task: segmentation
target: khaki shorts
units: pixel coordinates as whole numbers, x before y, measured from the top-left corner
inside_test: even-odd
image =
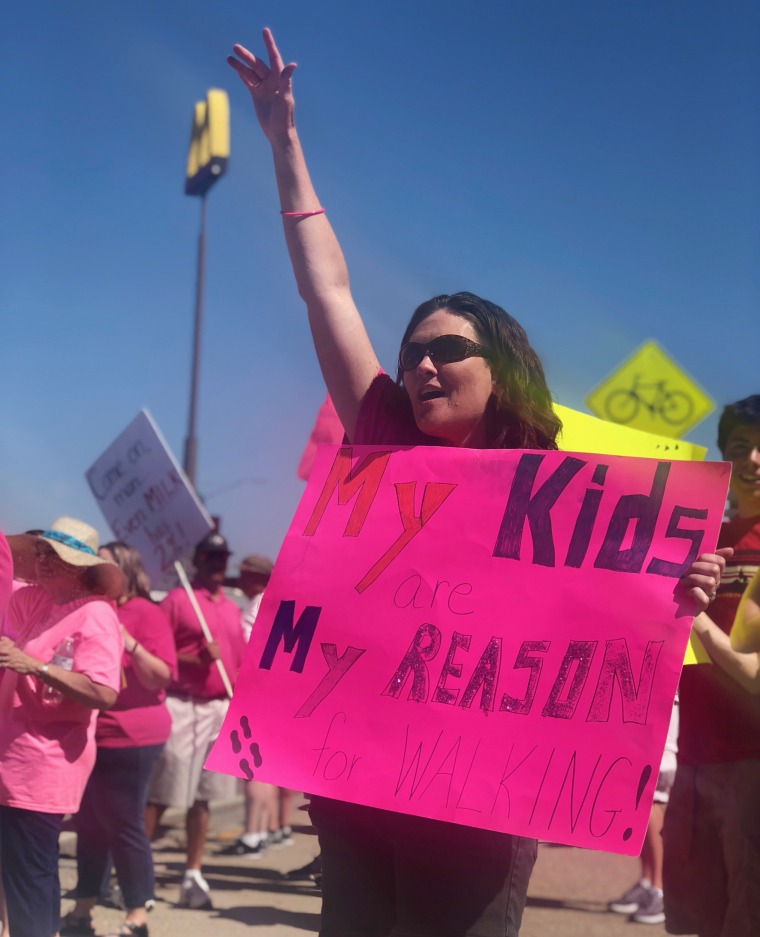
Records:
[[[171,734],[153,771],[148,792],[148,802],[186,809],[197,801],[223,800],[234,796],[237,790],[237,778],[205,770],[203,765],[220,730],[228,707],[227,699],[201,701],[168,696],[165,702],[172,719]]]

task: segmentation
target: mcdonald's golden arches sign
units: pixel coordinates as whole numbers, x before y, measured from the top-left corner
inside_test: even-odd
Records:
[[[186,173],[185,194],[203,196],[214,183],[226,171],[230,149],[229,114],[229,101],[225,91],[218,89],[209,89],[206,99],[196,103]]]

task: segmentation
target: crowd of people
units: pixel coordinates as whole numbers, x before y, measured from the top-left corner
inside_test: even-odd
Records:
[[[166,806],[186,808],[187,861],[177,903],[190,908],[210,907],[209,888],[200,869],[208,829],[208,800],[233,796],[236,779],[207,771],[202,767],[219,729],[229,700],[221,670],[234,682],[272,564],[266,557],[252,556],[242,560],[239,585],[249,600],[243,610],[222,591],[230,552],[223,536],[213,532],[197,545],[193,558],[195,577],[189,590],[174,588],[159,605],[151,599],[149,581],[136,549],[114,541],[99,547],[97,531],[79,520],[61,516],[47,528],[8,538],[0,557],[4,607],[0,643],[0,875],[2,884],[4,935],[31,936],[93,937],[95,904],[110,896],[113,869],[125,914],[119,937],[147,937],[147,914],[156,896],[151,841]],[[75,905],[62,919],[58,877],[58,840],[65,814],[73,814],[77,836]],[[269,785],[255,792],[259,839],[285,839],[291,832],[276,825],[284,815]],[[213,638],[208,641],[194,609],[196,603]]]
[[[93,909],[114,864],[127,908],[120,937],[147,935],[146,907],[154,897],[149,841],[168,805],[186,808],[187,860],[178,903],[196,909],[211,901],[201,868],[211,799],[225,796],[230,780],[203,769],[206,751],[218,732],[246,644],[239,609],[223,592],[229,549],[221,534],[211,533],[194,551],[194,586],[171,591],[158,609],[151,603],[138,556],[124,544],[111,543],[99,550],[96,531],[65,516],[44,529],[9,539],[17,582],[0,640],[0,857],[11,937],[94,934]],[[352,297],[344,256],[311,182],[294,123],[293,63],[285,65],[269,30],[264,32],[267,62],[237,44],[229,61],[250,93],[261,130],[271,145],[287,246],[323,374],[348,439],[354,443],[556,450],[559,428],[541,363],[520,324],[500,307],[470,292],[436,296],[417,307],[402,336],[395,379],[381,369]],[[714,665],[687,667],[681,682],[678,768],[664,815],[664,862],[659,886],[659,813],[640,883],[616,905],[634,916],[644,902],[659,896],[668,931],[705,937],[747,937],[760,933],[759,872],[760,812],[760,587],[755,574],[760,558],[760,395],[725,408],[718,446],[732,464],[737,516],[725,523],[718,552],[698,557],[676,586],[693,604],[696,631]],[[315,797],[309,807],[321,848],[323,936],[400,934],[422,937],[517,937],[537,848],[536,840]],[[246,791],[246,830],[228,850],[238,856],[260,852],[265,835],[289,837],[288,799],[251,783]],[[74,910],[61,921],[56,845],[65,813],[76,813],[78,882]],[[252,622],[272,564],[259,556],[245,560],[246,630]],[[11,590],[9,551],[0,539],[0,600]]]

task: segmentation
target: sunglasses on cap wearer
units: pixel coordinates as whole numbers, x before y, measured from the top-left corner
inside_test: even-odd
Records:
[[[478,357],[489,358],[489,352],[486,347],[460,335],[440,335],[427,343],[409,342],[402,346],[399,355],[399,366],[402,371],[407,371],[415,369],[425,357],[429,357],[435,364],[443,364],[461,361],[470,357]]]

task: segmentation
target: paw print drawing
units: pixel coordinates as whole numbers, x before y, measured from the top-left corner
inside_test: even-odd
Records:
[[[239,755],[246,747],[255,768],[260,768],[263,762],[258,743],[251,740],[252,734],[247,716],[241,716],[239,723],[244,741],[242,741],[238,730],[233,730],[230,736],[231,746],[235,755]],[[253,780],[254,772],[247,755],[239,759],[239,766],[248,780]]]

